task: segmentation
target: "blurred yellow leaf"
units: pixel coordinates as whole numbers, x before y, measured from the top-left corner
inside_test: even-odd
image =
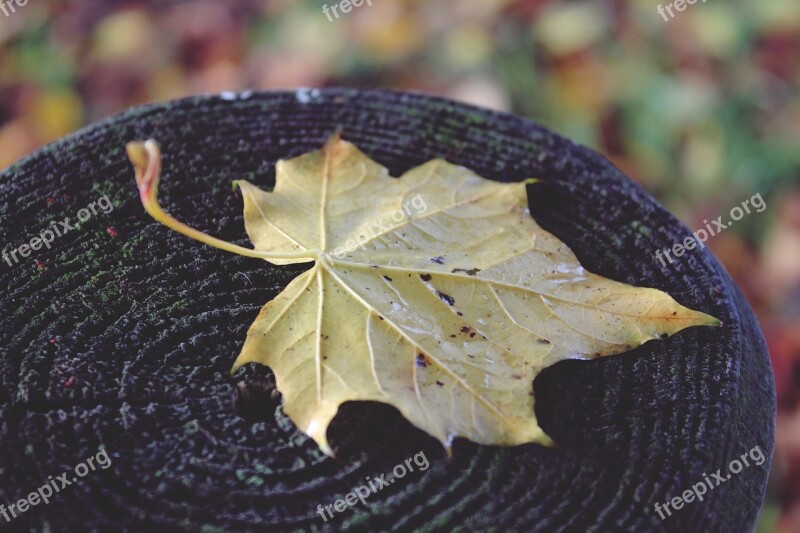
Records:
[[[34,98],[30,111],[30,117],[32,128],[43,141],[48,142],[72,132],[81,126],[83,117],[83,104],[80,98],[71,88],[57,88],[55,89],[44,89],[39,91]]]
[[[549,4],[540,15],[533,27],[534,34],[546,49],[556,56],[566,55],[592,46],[605,36],[608,32],[608,19],[606,10],[601,3],[576,2],[568,4]]]

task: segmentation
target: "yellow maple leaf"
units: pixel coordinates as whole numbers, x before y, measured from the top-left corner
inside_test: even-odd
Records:
[[[144,207],[155,219],[180,232],[214,246],[281,265],[314,261],[313,267],[293,280],[280,295],[265,305],[252,325],[233,369],[254,361],[273,369],[286,414],[328,454],[333,454],[325,434],[341,403],[369,399],[395,406],[410,422],[440,440],[449,451],[453,438],[460,436],[485,445],[550,444],[534,415],[533,379],[545,368],[563,359],[588,359],[624,352],[643,343],[691,326],[720,324],[715,318],[682,306],[664,292],[616,282],[584,270],[568,247],[536,224],[528,212],[525,183],[496,183],[438,158],[395,178],[353,145],[335,136],[320,150],[277,163],[276,189],[268,193],[245,181],[236,182],[243,192],[245,228],[256,249],[242,248],[191,229],[165,213],[156,200],[161,156],[155,141],[128,145]]]

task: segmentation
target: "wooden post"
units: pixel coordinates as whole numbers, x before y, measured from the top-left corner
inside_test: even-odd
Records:
[[[654,253],[683,240],[690,232],[607,160],[529,121],[419,94],[352,90],[303,90],[295,92],[258,92],[193,98],[132,109],[48,146],[0,173],[0,242],[10,250],[106,194],[114,206],[13,265],[0,265],[0,450],[0,503],[12,503],[92,456],[104,445],[112,462],[106,470],[98,468],[14,520],[13,526],[55,529],[140,530],[200,529],[290,531],[452,530],[550,531],[669,530],[743,531],[753,528],[765,490],[774,438],[775,392],[766,349],[753,313],[719,263],[705,250],[694,250],[664,267]],[[266,188],[274,183],[274,161],[316,149],[337,129],[395,175],[438,155],[495,180],[511,181],[534,177],[545,180],[528,187],[533,218],[572,248],[587,269],[623,282],[666,290],[683,304],[721,318],[724,328],[695,328],[624,354],[589,362],[565,361],[545,371],[535,382],[537,417],[560,447],[492,448],[459,441],[449,461],[436,441],[410,426],[393,408],[374,404],[346,404],[328,433],[340,460],[329,460],[282,414],[269,369],[249,366],[232,378],[227,374],[259,309],[305,267],[276,267],[202,246],[155,223],[141,208],[124,148],[127,141],[153,137],[164,150],[163,204],[176,217],[215,236],[249,246],[243,227],[242,202],[229,184],[241,177]],[[758,446],[766,458],[662,519],[655,509]],[[325,519],[318,512],[357,488],[417,456],[415,471]]]

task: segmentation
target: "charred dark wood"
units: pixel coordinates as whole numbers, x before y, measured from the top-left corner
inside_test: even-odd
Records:
[[[653,509],[757,445],[768,458],[772,453],[775,409],[774,387],[766,349],[752,311],[717,261],[704,250],[693,250],[665,268],[654,257],[655,251],[685,240],[689,231],[605,159],[529,121],[426,96],[381,91],[327,90],[200,97],[133,109],[43,148],[0,174],[1,241],[9,249],[28,241],[55,220],[74,219],[78,210],[106,194],[115,205],[12,267],[1,263],[0,347],[0,503],[9,505],[106,447],[113,464],[96,470],[7,524],[0,515],[0,529],[101,530],[195,530],[335,531],[490,529],[514,531],[702,530],[739,531],[753,528],[764,492],[770,462],[750,467],[663,521]],[[569,245],[587,269],[626,283],[664,289],[685,305],[721,318],[723,328],[693,328],[625,354],[591,362],[569,361],[550,367],[535,382],[537,416],[559,447],[524,446],[500,448],[458,442],[449,461],[436,441],[412,427],[391,407],[368,403],[346,404],[328,433],[340,459],[330,460],[283,415],[271,372],[251,365],[230,377],[230,368],[259,309],[306,267],[281,268],[200,245],[152,221],[140,205],[123,146],[130,140],[157,138],[165,155],[162,203],[178,218],[213,235],[249,246],[243,229],[242,204],[229,182],[242,177],[266,188],[274,185],[274,162],[316,149],[340,127],[343,135],[396,175],[439,155],[489,178],[508,182],[537,176],[546,181],[529,186],[531,213],[539,223]],[[421,452],[431,462],[325,522],[316,510]]]

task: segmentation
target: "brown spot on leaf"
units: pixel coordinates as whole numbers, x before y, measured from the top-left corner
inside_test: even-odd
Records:
[[[450,272],[455,273],[461,272],[465,273],[470,276],[475,276],[480,270],[479,268],[465,269],[457,268],[455,268]]]
[[[440,291],[437,291],[438,296],[445,302],[452,307],[455,303],[455,299],[449,295]]]

